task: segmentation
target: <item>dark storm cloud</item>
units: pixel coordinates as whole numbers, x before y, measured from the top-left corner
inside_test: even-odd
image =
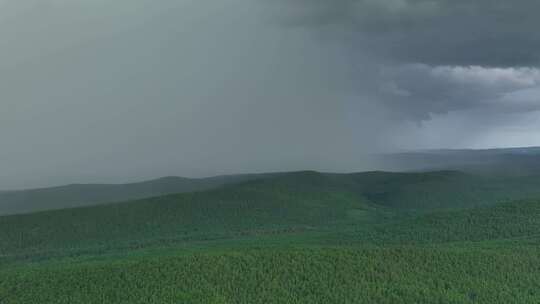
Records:
[[[540,110],[539,90],[540,34],[539,1],[529,0],[508,1],[472,0],[298,0],[279,3],[278,7],[287,9],[280,11],[279,20],[288,28],[308,28],[328,42],[342,45],[355,55],[351,56],[351,65],[357,67],[356,88],[359,95],[384,108],[394,120],[426,121],[438,115],[458,111],[497,111],[505,113],[524,113]],[[486,121],[481,117],[477,117],[478,125]]]
[[[486,0],[337,0],[330,1],[320,0],[297,0],[288,2],[287,6],[291,8],[287,16],[283,16],[283,21],[293,25],[313,27],[324,29],[332,35],[344,36],[358,47],[393,61],[423,63],[433,65],[524,66],[537,65],[540,61],[540,32],[535,29],[540,28],[540,19],[538,15],[540,8],[540,2],[535,0],[500,1]]]
[[[402,113],[407,113],[420,120],[430,119],[429,115],[464,110],[481,110],[490,111],[494,110],[505,113],[516,112],[524,112],[540,110],[539,92],[540,88],[540,70],[533,68],[488,68],[477,66],[458,67],[442,66],[433,67],[420,64],[410,64],[393,67],[383,68],[379,75],[379,97],[382,102]]]

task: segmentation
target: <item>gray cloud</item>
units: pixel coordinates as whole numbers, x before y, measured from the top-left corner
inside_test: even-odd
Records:
[[[435,65],[527,66],[539,64],[540,58],[540,33],[533,29],[540,28],[540,20],[536,14],[540,9],[540,2],[533,0],[504,1],[476,0],[338,0],[331,1],[316,0],[299,0],[283,4],[290,7],[288,14],[282,15],[284,22],[295,25],[321,29],[327,31],[329,35],[347,39],[358,47],[393,61],[421,63]]]
[[[504,113],[513,112],[526,112],[534,110],[540,110],[540,98],[538,93],[540,89],[540,70],[535,68],[489,68],[477,66],[460,67],[456,66],[439,66],[433,67],[420,64],[411,64],[384,68],[380,74],[380,99],[389,106],[419,119],[429,119],[429,115],[472,109],[497,110]]]
[[[535,12],[540,11],[540,2],[529,0],[506,2],[482,0],[469,1],[431,0],[339,0],[333,1],[311,0],[300,0],[291,2],[278,2],[277,7],[289,9],[277,11],[282,24],[291,28],[308,28],[328,42],[343,45],[352,53],[351,64],[357,66],[357,81],[356,90],[389,113],[393,122],[397,120],[419,122],[440,118],[440,114],[462,111],[494,110],[503,113],[525,113],[538,110],[540,106],[539,87],[540,33],[533,29],[540,28],[540,20]],[[476,121],[483,121],[480,116]]]

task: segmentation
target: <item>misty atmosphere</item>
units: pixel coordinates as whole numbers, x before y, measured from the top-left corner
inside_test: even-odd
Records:
[[[285,1],[245,0],[205,1],[108,1],[6,0],[1,3],[0,106],[1,158],[0,189],[6,190],[60,185],[72,183],[132,182],[172,175],[203,177],[216,175],[276,171],[311,170],[350,172],[379,169],[370,155],[406,150],[449,148],[484,148],[540,145],[539,93],[540,89],[538,11],[540,4],[533,0],[521,0],[516,4],[498,1],[314,0]]]
[[[495,1],[491,0],[159,0],[0,0],[0,304],[31,303],[540,303],[540,113],[540,2],[536,0]]]

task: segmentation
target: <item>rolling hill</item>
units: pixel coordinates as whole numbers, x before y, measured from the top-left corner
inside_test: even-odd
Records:
[[[326,303],[538,303],[540,280],[540,196],[536,177],[483,177],[452,171],[413,173],[372,172],[352,174],[329,174],[307,171],[271,175],[227,184],[209,190],[171,194],[131,201],[0,217],[0,303]]]
[[[328,174],[307,171],[281,174],[229,184],[210,190],[174,194],[117,203],[0,217],[0,303],[290,303],[538,303],[540,280],[540,196],[535,178],[482,177],[453,171],[414,173],[371,172],[352,174]]]
[[[173,239],[182,240],[226,237],[231,234],[250,233],[269,233],[282,230],[307,229],[346,219],[349,213],[356,210],[361,211],[370,208],[367,200],[360,195],[342,188],[331,178],[319,173],[301,172],[283,175],[279,177],[252,181],[208,191],[176,194],[122,203],[52,211],[29,214],[0,217],[0,253],[19,252],[30,253],[67,247],[84,249],[88,247],[100,246],[104,248],[130,242],[143,244],[161,239]]]
[[[46,210],[70,208],[139,199],[175,193],[199,191],[216,188],[228,184],[257,178],[257,175],[232,175],[198,179],[175,177],[168,177],[142,182],[126,184],[75,184],[56,187],[15,191],[0,191],[0,215],[27,213]]]
[[[143,247],[150,243],[234,238],[239,235],[272,234],[283,232],[327,230],[331,227],[365,230],[368,225],[372,226],[382,223],[386,218],[403,217],[440,210],[462,209],[494,204],[511,200],[540,197],[540,190],[535,179],[525,180],[489,180],[457,172],[449,171],[422,173],[396,173],[374,172],[354,174],[328,174],[307,171],[282,174],[232,184],[212,190],[173,194],[127,202],[0,217],[0,253],[7,254],[17,253],[46,255],[50,251],[59,252],[68,247],[71,253],[125,246]]]
[[[325,182],[332,183],[336,187],[360,194],[377,204],[406,209],[428,209],[466,207],[509,200],[533,197],[540,193],[540,175],[519,176],[483,175],[462,173],[458,171],[413,172],[407,173],[377,172],[369,172],[349,174],[335,174],[306,171],[302,173],[314,173],[325,177]],[[76,184],[57,187],[16,191],[0,191],[0,215],[22,214],[50,210],[90,206],[148,198],[171,194],[210,190],[224,186],[237,184],[251,180],[270,179],[277,177],[287,181],[290,186],[303,183],[304,179],[296,180],[297,174],[303,172],[277,173],[235,175],[196,179],[176,177],[167,177],[144,182],[127,184]]]

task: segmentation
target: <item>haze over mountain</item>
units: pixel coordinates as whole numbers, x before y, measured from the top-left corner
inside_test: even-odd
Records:
[[[519,176],[538,175],[540,172],[540,147],[515,147],[517,148],[494,149],[481,149],[477,150],[471,149],[444,149],[434,150],[412,151],[384,155],[380,157],[380,161],[384,164],[384,168],[392,170],[418,171],[437,170],[459,170],[467,172],[491,175],[510,175]]]
[[[142,182],[126,184],[77,184],[48,188],[11,191],[0,191],[0,215],[24,213],[56,209],[71,208],[146,198],[174,193],[191,192],[212,189],[225,185],[258,178],[258,175],[236,175],[234,176],[222,176],[198,179],[194,179],[178,177],[168,177]]]
[[[432,200],[433,208],[442,206],[463,207],[496,202],[506,199],[513,199],[534,197],[540,177],[540,147],[478,150],[431,150],[383,155],[378,160],[388,169],[399,171],[408,171],[408,173],[374,172],[350,173],[316,173],[322,177],[347,184],[350,189],[367,197],[394,201],[390,204],[399,208],[399,199],[406,200],[412,205],[421,206],[426,202],[420,194],[425,194]],[[124,184],[74,184],[58,187],[9,191],[0,191],[0,215],[27,213],[31,212],[88,206],[161,196],[168,194],[209,190],[253,180],[292,176],[289,181],[293,183],[294,173],[244,174],[195,179],[178,177],[167,177],[143,182]],[[458,201],[446,202],[452,192],[459,192]],[[434,186],[440,194],[428,193],[435,190]],[[447,170],[439,172],[425,172],[434,170]]]

